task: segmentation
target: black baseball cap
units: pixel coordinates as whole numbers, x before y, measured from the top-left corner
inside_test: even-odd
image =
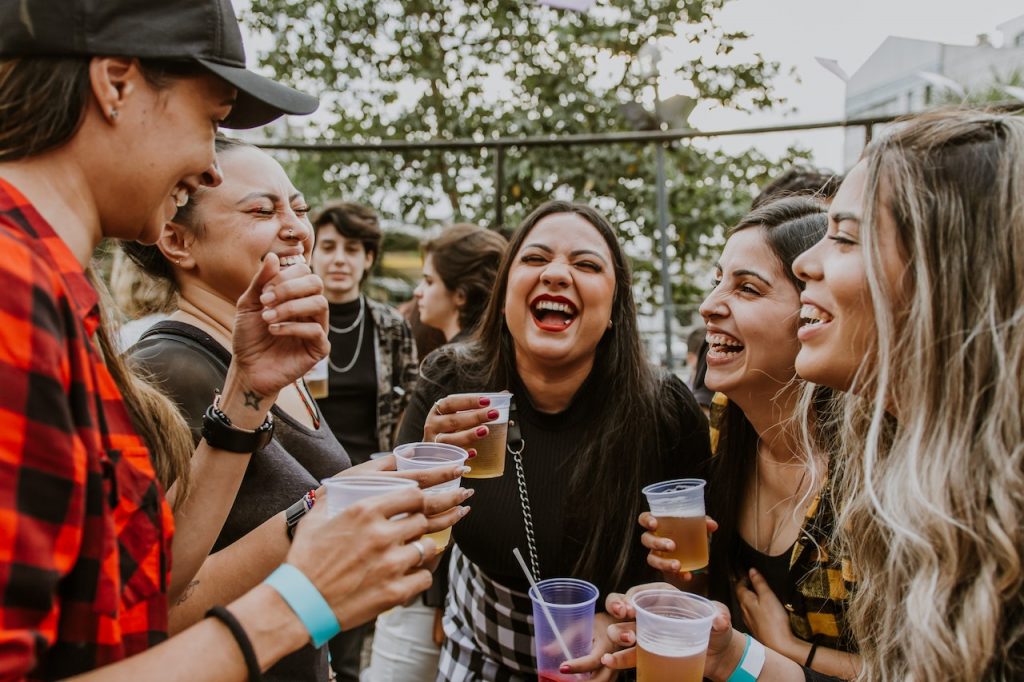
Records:
[[[284,114],[310,114],[318,108],[318,99],[247,70],[241,33],[230,0],[0,0],[0,58],[42,56],[118,56],[179,61],[193,61],[238,89],[237,100],[223,126],[229,128],[252,128],[269,122]]]

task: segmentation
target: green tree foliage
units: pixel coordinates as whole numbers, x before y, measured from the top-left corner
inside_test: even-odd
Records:
[[[322,95],[321,113],[311,119],[302,137],[344,141],[417,140],[584,134],[632,130],[619,109],[623,103],[638,101],[653,109],[652,77],[639,68],[637,53],[647,42],[679,35],[708,51],[684,64],[681,71],[701,100],[752,111],[779,103],[769,84],[780,68],[759,55],[743,60],[734,51],[747,34],[726,32],[715,24],[714,15],[727,0],[602,0],[588,14],[560,11],[525,0],[255,0],[242,17],[255,32],[276,37],[276,45],[258,56],[277,76]],[[292,169],[297,184],[312,198],[342,195],[382,208],[385,216],[421,225],[438,215],[494,226],[494,153],[483,150],[405,153],[309,153],[294,157]],[[512,226],[537,204],[554,196],[591,202],[614,219],[636,262],[639,285],[657,285],[656,221],[654,148],[648,145],[625,144],[594,147],[510,148],[505,159],[504,224]],[[668,150],[669,209],[672,222],[674,277],[679,300],[692,300],[694,291],[684,264],[702,255],[702,243],[744,213],[755,190],[777,167],[755,150],[735,157],[679,143]]]

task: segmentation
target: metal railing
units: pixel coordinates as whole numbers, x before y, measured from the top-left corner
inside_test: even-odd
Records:
[[[258,145],[265,149],[304,152],[395,153],[434,150],[494,150],[494,214],[496,227],[504,226],[504,168],[506,152],[510,148],[559,147],[627,144],[656,145],[656,185],[659,243],[661,251],[660,267],[663,304],[662,308],[666,349],[665,364],[671,371],[674,363],[671,350],[673,309],[673,299],[668,257],[668,216],[664,149],[667,144],[688,139],[715,138],[843,128],[864,128],[865,145],[871,142],[876,126],[895,122],[907,116],[903,114],[742,128],[710,130],[678,129],[659,131],[523,137],[498,137],[487,139],[437,139],[421,141],[388,140],[377,142],[263,142]],[[1024,110],[1024,102],[1005,102],[987,105],[993,109],[1011,112]]]

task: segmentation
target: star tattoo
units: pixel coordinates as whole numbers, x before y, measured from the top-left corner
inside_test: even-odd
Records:
[[[259,409],[261,401],[263,397],[259,395],[252,391],[244,391],[245,405],[254,409]]]

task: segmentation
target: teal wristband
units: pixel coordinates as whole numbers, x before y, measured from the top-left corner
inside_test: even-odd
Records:
[[[318,648],[340,632],[341,626],[330,606],[310,580],[298,568],[286,563],[276,569],[264,582],[275,589],[294,612],[309,632],[313,645]]]
[[[726,682],[755,682],[759,676],[764,664],[766,654],[764,646],[747,633],[743,653],[740,661],[736,668],[728,678]]]

